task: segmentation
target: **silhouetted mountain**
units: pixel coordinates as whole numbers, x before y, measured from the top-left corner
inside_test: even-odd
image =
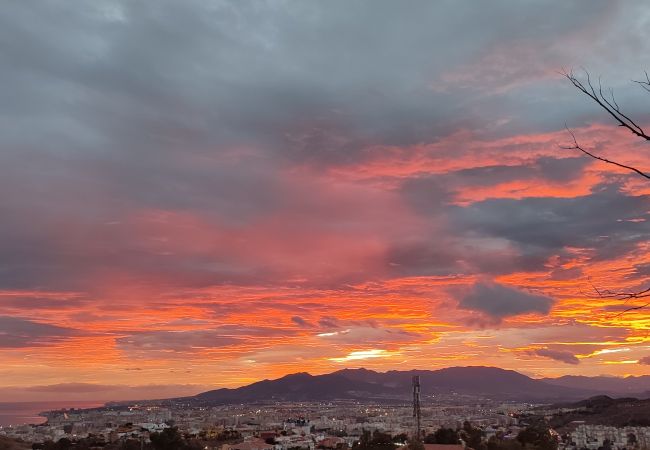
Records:
[[[642,400],[634,398],[620,398],[614,399],[608,396],[600,395],[588,399],[573,403],[565,403],[552,406],[565,410],[553,416],[551,420],[551,425],[555,428],[560,428],[574,421],[583,421],[589,424],[594,424],[614,426],[618,427],[631,426],[650,426],[650,399]]]
[[[380,386],[351,379],[337,373],[317,376],[313,376],[307,373],[298,373],[285,376],[275,380],[265,380],[235,389],[220,389],[198,394],[195,398],[200,401],[223,403],[269,400],[286,400],[295,401],[318,400],[327,400],[345,398],[359,398],[369,394],[382,396],[384,389]]]
[[[646,375],[644,376],[612,377],[608,376],[587,377],[585,376],[565,376],[557,378],[545,378],[541,380],[548,384],[573,388],[587,389],[601,392],[616,396],[625,395],[629,395],[637,397],[645,397],[649,396],[650,386],[650,376]]]
[[[432,371],[423,370],[378,372],[365,369],[346,369],[329,374],[313,376],[306,373],[293,374],[274,380],[265,380],[235,389],[221,389],[209,391],[193,397],[193,401],[201,403],[229,403],[275,401],[297,401],[347,399],[354,400],[406,400],[410,397],[412,378],[415,374],[420,376],[423,395],[447,394],[478,395],[505,400],[524,400],[551,401],[584,398],[599,392],[548,384],[542,381],[533,379],[514,371],[490,367],[453,367]]]

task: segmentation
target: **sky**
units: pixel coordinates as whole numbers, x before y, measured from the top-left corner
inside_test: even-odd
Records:
[[[565,126],[572,130],[583,147],[626,164],[650,169],[649,145],[624,130],[561,75],[561,70],[589,71],[641,125],[650,123],[650,95],[632,82],[650,68],[650,9],[644,1],[489,1],[206,1],[96,1],[7,2],[0,17],[0,344],[0,397],[8,400],[149,398],[188,394],[215,387],[231,387],[295,372],[326,373],[352,366],[380,370],[485,365],[517,370],[532,377],[650,374],[650,308],[619,314],[637,303],[598,297],[596,290],[637,290],[650,285],[650,183],[638,176],[561,147],[572,142]]]

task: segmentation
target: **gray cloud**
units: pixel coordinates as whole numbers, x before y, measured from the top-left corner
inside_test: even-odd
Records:
[[[575,247],[592,250],[592,260],[604,260],[623,255],[644,240],[650,229],[650,215],[646,207],[649,197],[645,195],[636,196],[623,193],[617,185],[602,186],[590,195],[572,198],[532,197],[520,199],[490,199],[472,204],[464,208],[458,207],[452,211],[452,222],[456,230],[465,230],[467,234],[484,237],[489,246],[489,239],[500,239],[514,247],[518,253],[512,262],[525,270],[539,270],[551,255],[562,255],[567,247]],[[487,265],[481,265],[482,270],[491,270]],[[500,270],[498,264],[492,267]]]
[[[34,311],[41,310],[73,310],[89,303],[91,299],[74,297],[72,298],[66,297],[64,293],[59,297],[42,297],[34,296],[30,292],[26,295],[0,296],[0,311],[9,311],[9,314],[14,311],[21,311],[27,308]]]
[[[639,361],[640,364],[646,365],[650,365],[650,356],[648,356],[641,358]]]
[[[353,344],[360,345],[370,345],[374,346],[410,342],[416,341],[420,336],[419,334],[405,331],[405,330],[381,328],[365,326],[352,326],[354,327],[339,330],[331,333],[326,333],[320,337],[328,342]]]
[[[141,352],[158,351],[184,353],[232,346],[243,343],[250,343],[263,338],[281,337],[294,335],[296,331],[277,328],[240,325],[223,325],[209,329],[138,331],[116,339],[117,347],[127,352]]]
[[[77,330],[25,319],[17,317],[5,316],[0,316],[0,348],[15,348],[32,347],[51,344],[64,339],[82,334]]]
[[[30,386],[23,389],[26,391],[32,392],[49,393],[53,392],[58,393],[95,393],[115,389],[116,386],[86,383],[63,383],[61,384],[50,385]]]
[[[638,57],[649,44],[641,25],[635,35],[618,33],[644,21],[644,2],[619,3],[597,0],[587,11],[580,2],[491,3],[489,7],[468,7],[452,1],[414,1],[406,9],[388,1],[308,3],[302,2],[207,2],[191,1],[149,3],[125,1],[14,3],[5,6],[0,22],[6,70],[1,71],[3,119],[0,124],[0,216],[0,286],[93,289],[84,284],[124,272],[142,281],[193,286],[224,284],[271,284],[297,279],[320,286],[340,286],[373,277],[384,270],[390,275],[422,275],[539,268],[548,255],[568,245],[597,246],[600,258],[620,254],[637,242],[644,225],[625,223],[614,226],[593,214],[603,198],[601,193],[571,201],[559,199],[492,200],[460,209],[447,206],[452,189],[531,177],[563,182],[581,171],[586,161],[580,158],[553,159],[541,157],[527,165],[459,169],[434,190],[435,181],[412,178],[396,196],[407,199],[427,221],[434,215],[450,216],[451,227],[415,233],[375,213],[393,206],[382,198],[368,217],[358,216],[378,193],[317,197],[321,187],[304,180],[285,182],[296,167],[319,172],[392,154],[390,146],[435,143],[459,130],[471,130],[481,139],[563,128],[564,121],[578,126],[602,115],[558,80],[547,80],[549,69],[581,64],[610,75],[609,67],[636,74]],[[274,247],[266,259],[248,255],[251,237],[235,231],[258,227],[269,243],[304,237],[300,251],[313,248],[318,232],[351,233],[350,240],[369,234],[387,242],[388,249],[368,256],[369,261],[384,258],[390,267],[371,268],[365,259],[354,263],[365,270],[332,270],[343,257],[323,261],[319,277],[282,264]],[[606,204],[628,215],[647,199],[619,195]],[[489,255],[494,239],[510,242],[519,253],[515,258]],[[183,218],[198,216],[201,224],[162,225],[169,210]],[[470,243],[487,248],[478,252],[458,244],[469,235],[476,236]],[[194,247],[188,243],[208,230],[216,236]],[[287,216],[287,221],[270,227],[265,218]],[[641,100],[621,95],[634,112]],[[137,220],[146,212],[159,227]],[[313,251],[311,261],[321,261],[322,253]],[[606,243],[594,240],[605,233],[611,237]],[[296,248],[279,249],[295,256]]]
[[[141,332],[129,336],[117,338],[116,343],[119,348],[126,350],[163,351],[186,352],[212,348],[227,347],[242,342],[241,337],[225,335],[220,331],[216,330],[193,330],[191,331],[153,331]]]
[[[560,267],[556,267],[558,268],[553,269],[550,274],[549,278],[553,280],[569,280],[573,279],[574,280],[582,278],[584,274],[583,269],[579,267],[574,267],[567,269]]]
[[[566,171],[556,174],[557,180],[575,177],[587,162],[582,158],[540,158],[528,165],[480,167],[442,174],[412,177],[402,184],[401,191],[412,207],[421,214],[431,218],[428,232],[412,233],[406,238],[392,242],[387,257],[393,271],[403,275],[470,273],[502,274],[517,270],[545,270],[551,256],[568,257],[567,247],[586,249],[592,261],[596,261],[619,257],[636,248],[650,231],[650,214],[645,206],[650,199],[647,195],[632,195],[616,182],[595,186],[592,194],[570,198],[547,197],[501,198],[489,198],[461,206],[454,204],[454,192],[458,189],[492,185],[502,182],[548,177],[538,167],[567,165]],[[552,277],[566,277],[571,274],[555,270]],[[644,267],[640,265],[635,269],[639,276],[643,276]]]
[[[23,387],[16,386],[8,387],[0,387],[0,396],[7,401],[41,401],[61,400],[64,396],[66,401],[87,402],[89,408],[93,402],[127,400],[138,400],[168,398],[193,395],[207,390],[215,386],[184,384],[155,384],[131,386],[121,385],[111,385],[87,383],[64,383],[59,384],[31,386]],[[93,400],[88,402],[90,396]]]
[[[341,327],[342,325],[340,321],[336,318],[331,316],[323,316],[318,322],[319,326],[320,326],[325,329],[336,329]]]
[[[640,264],[636,264],[633,266],[634,270],[629,276],[629,278],[645,278],[650,277],[650,263],[642,263]]]
[[[12,4],[1,29],[22,45],[11,49],[3,85],[12,85],[10,102],[21,112],[7,136],[21,143],[41,144],[46,138],[57,137],[54,146],[79,151],[85,148],[106,149],[116,134],[132,145],[164,155],[174,141],[196,145],[270,141],[289,149],[289,156],[328,161],[343,161],[359,157],[358,144],[367,141],[401,143],[418,142],[458,120],[455,112],[435,106],[443,99],[446,105],[463,104],[450,94],[437,94],[427,87],[449,68],[461,68],[484,49],[508,45],[516,39],[547,39],[554,34],[531,18],[544,11],[555,28],[555,39],[561,39],[570,30],[590,25],[607,10],[605,1],[585,12],[578,4],[551,7],[538,5],[517,6],[501,1],[479,12],[451,3],[414,2],[410,8],[397,8],[389,2],[358,3],[335,2],[324,5],[288,2],[281,7],[263,2],[240,3],[235,9],[227,3],[163,2],[155,6],[130,2],[101,2],[71,6],[67,10],[54,2],[35,7]],[[19,135],[28,114],[38,127],[28,139]],[[498,21],[506,14],[512,18],[502,28],[480,26],[491,19]],[[42,84],[34,91],[25,77],[38,77]],[[19,23],[33,23],[39,34],[20,27]],[[453,32],[456,45],[440,45]],[[55,109],[59,114],[58,121],[50,113]],[[560,63],[562,54],[553,57]]]
[[[592,161],[586,157],[557,158],[549,157],[539,157],[536,162],[536,168],[542,176],[543,178],[557,182],[567,182],[578,178],[583,169]]]
[[[591,161],[586,157],[557,158],[545,156],[525,164],[515,165],[501,165],[485,166],[459,170],[446,174],[442,181],[447,186],[455,184],[459,187],[488,186],[519,180],[537,179],[558,182],[563,182],[578,178],[582,171]]]
[[[308,321],[299,316],[293,316],[292,318],[291,316],[291,321],[298,325],[298,326],[308,328],[313,328],[311,327],[315,326]]]
[[[576,365],[580,363],[580,360],[572,353],[568,351],[559,350],[555,350],[547,348],[542,348],[534,350],[534,354],[544,357],[548,358],[568,364]]]
[[[506,317],[529,313],[537,313],[546,314],[549,312],[554,301],[547,296],[531,294],[520,290],[494,283],[477,282],[472,287],[460,300],[459,305],[462,308],[477,311],[487,315],[492,319],[499,320]]]

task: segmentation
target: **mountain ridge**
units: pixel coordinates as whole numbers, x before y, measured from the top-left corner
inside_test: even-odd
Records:
[[[414,375],[420,376],[423,396],[441,394],[474,395],[507,400],[562,401],[569,399],[580,399],[608,393],[600,390],[555,384],[547,382],[543,379],[535,379],[512,370],[483,366],[465,366],[431,370],[416,370],[379,372],[365,368],[353,369],[347,368],[326,374],[314,375],[304,372],[289,374],[273,380],[264,380],[236,388],[224,388],[207,391],[189,398],[198,403],[231,403],[277,401],[364,400],[388,401],[399,401],[408,400],[411,392],[411,380]],[[650,381],[646,387],[650,390]]]
[[[650,375],[632,376],[623,377],[601,376],[590,377],[578,375],[565,375],[565,376],[553,378],[542,378],[541,380],[549,384],[567,387],[587,387],[591,389],[618,395],[630,395],[637,396],[650,391]]]

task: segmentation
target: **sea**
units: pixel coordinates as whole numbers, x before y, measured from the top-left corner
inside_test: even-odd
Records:
[[[95,401],[70,401],[66,402],[0,402],[0,427],[12,426],[27,424],[40,424],[45,422],[46,418],[38,415],[41,412],[53,410],[77,408],[91,408],[103,406],[105,402]]]

